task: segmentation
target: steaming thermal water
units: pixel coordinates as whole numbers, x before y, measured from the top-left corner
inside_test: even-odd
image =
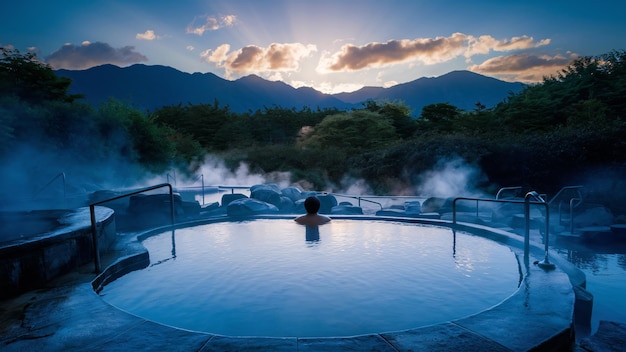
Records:
[[[319,227],[319,234],[289,220],[258,220],[250,222],[226,222],[167,232],[143,241],[150,253],[152,264],[149,268],[128,274],[105,287],[102,297],[109,303],[139,316],[169,325],[194,330],[234,336],[343,336],[399,330],[442,322],[476,313],[499,303],[517,290],[520,279],[517,258],[509,248],[483,238],[461,233],[456,233],[456,242],[451,229],[387,222],[337,220]]]

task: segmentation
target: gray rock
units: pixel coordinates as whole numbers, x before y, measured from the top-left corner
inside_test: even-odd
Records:
[[[243,198],[232,201],[228,204],[227,209],[227,215],[236,217],[257,215],[264,214],[271,214],[278,213],[279,209],[275,205],[264,202],[257,199],[247,198]]]
[[[329,194],[319,194],[317,196],[320,201],[321,205],[320,208],[319,213],[324,214],[330,214],[332,210],[332,208],[338,205],[338,203],[336,199],[333,195]]]
[[[279,204],[275,206],[277,206],[281,213],[291,213],[294,211],[295,205],[293,201],[289,198],[285,196],[281,196]]]
[[[362,215],[363,211],[361,207],[354,206],[350,204],[350,205],[341,204],[336,206],[332,207],[331,212],[331,214],[340,215]]]
[[[295,187],[288,187],[281,190],[281,195],[291,199],[292,202],[295,202],[303,198],[303,193],[299,188]]]
[[[251,191],[250,198],[259,200],[268,203],[272,204],[278,207],[281,203],[281,192],[271,189],[258,188],[253,191]]]
[[[246,195],[238,193],[233,193],[235,194],[225,194],[222,196],[221,203],[222,207],[225,207],[229,205],[232,201],[240,199],[248,198]]]
[[[164,213],[168,214],[170,210],[170,194],[138,194],[136,195],[130,196],[128,211],[135,214],[142,213]],[[200,207],[198,202],[183,202],[180,194],[173,194],[174,210],[177,215],[184,215],[186,209],[183,203],[195,203],[192,205],[188,207],[196,212],[199,212]]]
[[[421,203],[418,201],[408,201],[410,202],[405,202],[404,207],[405,210],[407,214],[417,214],[421,213]]]

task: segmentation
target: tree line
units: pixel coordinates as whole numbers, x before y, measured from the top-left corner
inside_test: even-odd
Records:
[[[410,107],[396,101],[365,101],[360,108],[347,111],[335,109],[270,107],[236,114],[216,100],[207,104],[164,106],[153,111],[140,111],[128,103],[110,100],[95,108],[81,101],[81,96],[68,94],[70,80],[59,77],[34,55],[3,48],[0,60],[0,153],[8,154],[13,146],[24,141],[32,141],[42,148],[75,153],[77,160],[92,160],[115,155],[152,172],[164,172],[174,167],[193,174],[207,153],[220,155],[232,169],[245,161],[254,172],[290,171],[294,182],[303,180],[313,188],[320,189],[339,184],[346,177],[364,179],[376,193],[386,194],[403,185],[408,187],[418,181],[414,178],[444,159],[458,158],[483,170],[486,177],[483,186],[487,191],[499,186],[522,185],[550,192],[583,176],[588,170],[603,169],[621,170],[626,163],[626,144],[623,139],[626,131],[626,51],[614,51],[595,57],[580,57],[554,76],[544,78],[542,83],[526,86],[520,93],[512,93],[496,106],[487,108],[478,101],[474,110],[464,111],[447,102],[426,105],[417,119],[412,119]]]

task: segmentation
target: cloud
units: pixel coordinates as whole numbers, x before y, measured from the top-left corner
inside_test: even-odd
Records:
[[[378,67],[415,60],[419,60],[427,64],[432,64],[447,61],[463,53],[465,49],[464,44],[468,37],[461,33],[455,33],[449,37],[425,38],[410,40],[391,40],[384,43],[370,43],[363,46],[357,46],[349,44],[342,46],[341,51],[331,55],[327,52],[323,54],[318,67],[318,72],[352,71],[374,67]]]
[[[510,51],[528,49],[549,44],[551,39],[546,39],[536,42],[533,37],[523,36],[499,40],[487,35],[477,37],[460,33],[455,33],[447,37],[407,39],[401,40],[391,40],[384,43],[373,42],[360,46],[349,44],[342,46],[340,51],[334,53],[324,52],[317,67],[318,73],[326,73],[344,71],[354,71],[376,67],[380,67],[407,62],[421,62],[428,65],[449,61],[462,55],[469,59],[474,55],[481,54],[486,54],[492,51]]]
[[[272,43],[267,48],[251,45],[247,46],[235,51],[230,52],[231,47],[227,44],[223,44],[214,50],[207,50],[201,53],[201,57],[207,62],[214,63],[217,67],[225,69],[227,78],[235,74],[240,75],[253,73],[257,74],[262,73],[289,72],[297,71],[299,69],[301,60],[309,56],[318,49],[313,45],[306,45],[299,43]]]
[[[224,27],[229,27],[234,25],[236,21],[236,15],[226,15],[224,16],[215,17],[213,16],[201,16],[194,18],[191,24],[187,25],[186,33],[190,34],[194,34],[202,36],[205,31],[213,31],[218,30]],[[200,19],[205,22],[197,26],[196,23]]]
[[[498,40],[489,35],[485,35],[477,37],[468,36],[468,46],[465,55],[468,58],[474,55],[481,54],[487,54],[491,51],[502,52],[530,49],[550,44],[551,40],[549,39],[545,39],[535,42],[534,38],[527,36],[513,37],[510,39],[506,39]]]
[[[127,46],[120,48],[112,48],[109,44],[100,42],[91,43],[86,41],[79,46],[71,44],[66,44],[56,51],[45,57],[45,61],[54,69],[85,69],[104,64],[112,64],[120,66],[124,66],[136,63],[148,61],[147,57],[135,51],[133,46]]]
[[[500,56],[488,59],[481,64],[468,67],[468,70],[479,73],[498,77],[504,80],[528,83],[534,83],[541,82],[544,77],[554,75],[569,64],[579,56],[569,52],[567,56],[561,55],[550,56],[546,55],[520,54],[515,54],[507,56]]]
[[[156,35],[154,31],[152,30],[147,30],[143,33],[140,33],[136,34],[136,39],[142,40],[146,40],[151,41],[151,40],[160,39],[160,36]]]

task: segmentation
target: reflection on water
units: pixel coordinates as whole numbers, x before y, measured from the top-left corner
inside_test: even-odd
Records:
[[[306,225],[305,235],[307,245],[312,246],[319,244],[320,240],[319,226]]]
[[[588,271],[596,275],[600,275],[604,272],[620,268],[626,271],[626,254],[601,254],[587,251],[569,250],[564,250],[569,261],[571,262],[581,269]]]
[[[587,281],[587,290],[593,294],[593,308],[591,320],[591,335],[597,331],[600,320],[605,320],[626,323],[626,301],[623,296],[626,291],[626,251],[621,248],[590,248],[578,245],[568,249],[556,249],[558,253],[574,264],[585,273]]]

